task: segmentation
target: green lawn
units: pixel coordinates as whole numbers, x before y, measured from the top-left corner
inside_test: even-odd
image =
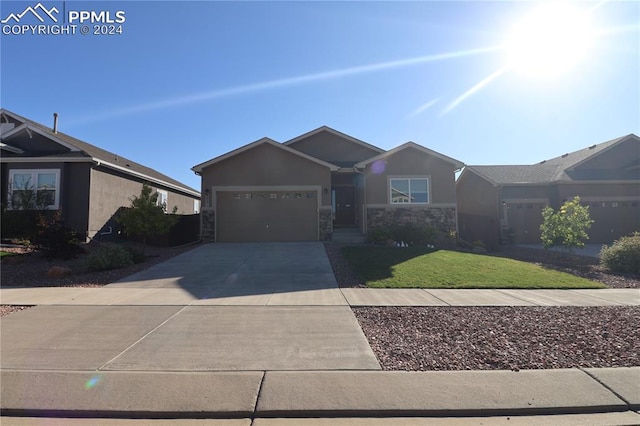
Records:
[[[1,259],[5,257],[13,256],[16,254],[10,252],[0,251],[0,259]]]
[[[572,275],[541,267],[530,263],[497,257],[443,250],[435,251],[421,248],[365,247],[345,247],[342,252],[354,269],[366,283],[368,287],[383,288],[518,288],[522,289],[565,288],[605,288],[602,284]]]

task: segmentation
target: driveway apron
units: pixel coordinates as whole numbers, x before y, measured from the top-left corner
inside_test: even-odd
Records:
[[[119,300],[119,306],[41,306],[13,314],[2,321],[1,369],[136,371],[343,370],[380,370],[379,365],[358,323],[337,285],[322,243],[232,243],[204,245],[107,286],[105,290],[132,291],[131,304],[127,306],[127,297]],[[186,304],[183,297],[173,307],[165,300],[159,305],[154,305],[154,291],[187,291],[193,300]],[[141,291],[150,298],[147,306],[141,298]]]

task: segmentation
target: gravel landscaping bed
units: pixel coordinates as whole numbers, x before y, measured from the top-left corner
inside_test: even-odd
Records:
[[[640,317],[640,307],[609,306],[605,307],[356,307],[352,308],[372,348],[384,370],[428,371],[433,370],[491,370],[548,369],[582,367],[615,367],[640,366],[640,330],[637,325]]]
[[[57,259],[51,260],[44,259],[38,252],[33,252],[23,248],[2,248],[3,251],[13,252],[22,255],[3,259],[0,270],[0,284],[4,287],[101,287],[107,284],[114,282],[197,247],[197,244],[178,247],[147,247],[145,251],[147,258],[144,262],[123,268],[98,272],[83,272],[83,263],[86,255],[70,260],[61,260]],[[53,278],[47,276],[47,271],[54,266],[59,266],[71,269],[71,273],[65,277]],[[0,317],[29,308],[29,306],[0,305]]]
[[[504,257],[533,263],[545,267],[576,275],[591,280],[605,284],[610,288],[640,288],[640,276],[628,274],[616,274],[608,272],[599,265],[598,259],[584,256],[571,256],[552,251],[511,246],[507,246],[502,251],[488,254],[492,256]],[[349,288],[366,287],[364,283],[353,270],[348,262],[343,256],[341,251],[343,246],[336,244],[325,244],[325,249],[335,275],[339,287]]]
[[[11,251],[24,254],[17,256],[12,256],[2,260],[0,272],[1,287],[99,287],[113,282],[140,271],[197,247],[197,244],[178,247],[147,247],[145,251],[147,258],[143,263],[135,264],[128,267],[106,271],[96,272],[84,272],[82,267],[87,255],[81,255],[75,259],[65,260],[56,259],[50,260],[44,259],[39,252],[27,252],[23,249],[12,249],[2,248],[3,251]],[[71,269],[71,273],[65,277],[53,278],[47,276],[47,272],[53,265]]]
[[[7,315],[11,313],[21,311],[27,309],[32,306],[22,306],[4,305],[0,305],[0,317]]]

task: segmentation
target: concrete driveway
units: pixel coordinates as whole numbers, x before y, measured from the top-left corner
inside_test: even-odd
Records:
[[[322,243],[228,243],[224,244],[207,244],[105,287],[105,289],[123,288],[134,289],[181,289],[191,294],[198,304],[217,305],[348,305],[338,287]],[[142,297],[152,297],[154,291],[142,292]]]
[[[170,371],[377,369],[379,365],[366,339],[337,284],[322,243],[268,243],[264,244],[212,244],[202,246],[101,289],[62,297],[78,299],[67,305],[63,299],[57,306],[38,306],[3,318],[1,330],[0,365],[1,369],[36,370]]]

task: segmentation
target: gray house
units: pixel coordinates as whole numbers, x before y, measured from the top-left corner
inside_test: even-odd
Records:
[[[203,199],[201,232],[203,239],[210,241],[322,241],[330,239],[335,228],[347,228],[363,234],[375,229],[402,223],[433,226],[445,233],[456,229],[456,207],[455,172],[463,167],[463,163],[412,142],[407,143],[387,151],[330,128],[324,126],[283,143],[264,138],[197,165],[192,168],[201,178]]]
[[[469,241],[480,240],[493,247],[505,242],[526,243],[540,243],[541,210],[547,205],[557,209],[566,201],[578,196],[583,204],[589,206],[591,218],[595,220],[589,232],[589,243],[609,243],[620,237],[640,229],[640,138],[633,134],[595,145],[532,165],[467,166],[456,183],[460,236]]]
[[[155,170],[57,131],[55,119],[53,129],[4,109],[0,109],[0,147],[2,155],[0,159],[1,201],[10,211],[21,203],[25,188],[34,192],[46,209],[55,210],[61,209],[65,225],[78,231],[79,238],[93,238],[97,233],[109,232],[110,219],[121,206],[129,206],[131,197],[140,193],[143,183],[147,183],[159,194],[158,201],[171,209],[176,205],[180,214],[192,214],[200,211],[200,196],[199,192]]]

